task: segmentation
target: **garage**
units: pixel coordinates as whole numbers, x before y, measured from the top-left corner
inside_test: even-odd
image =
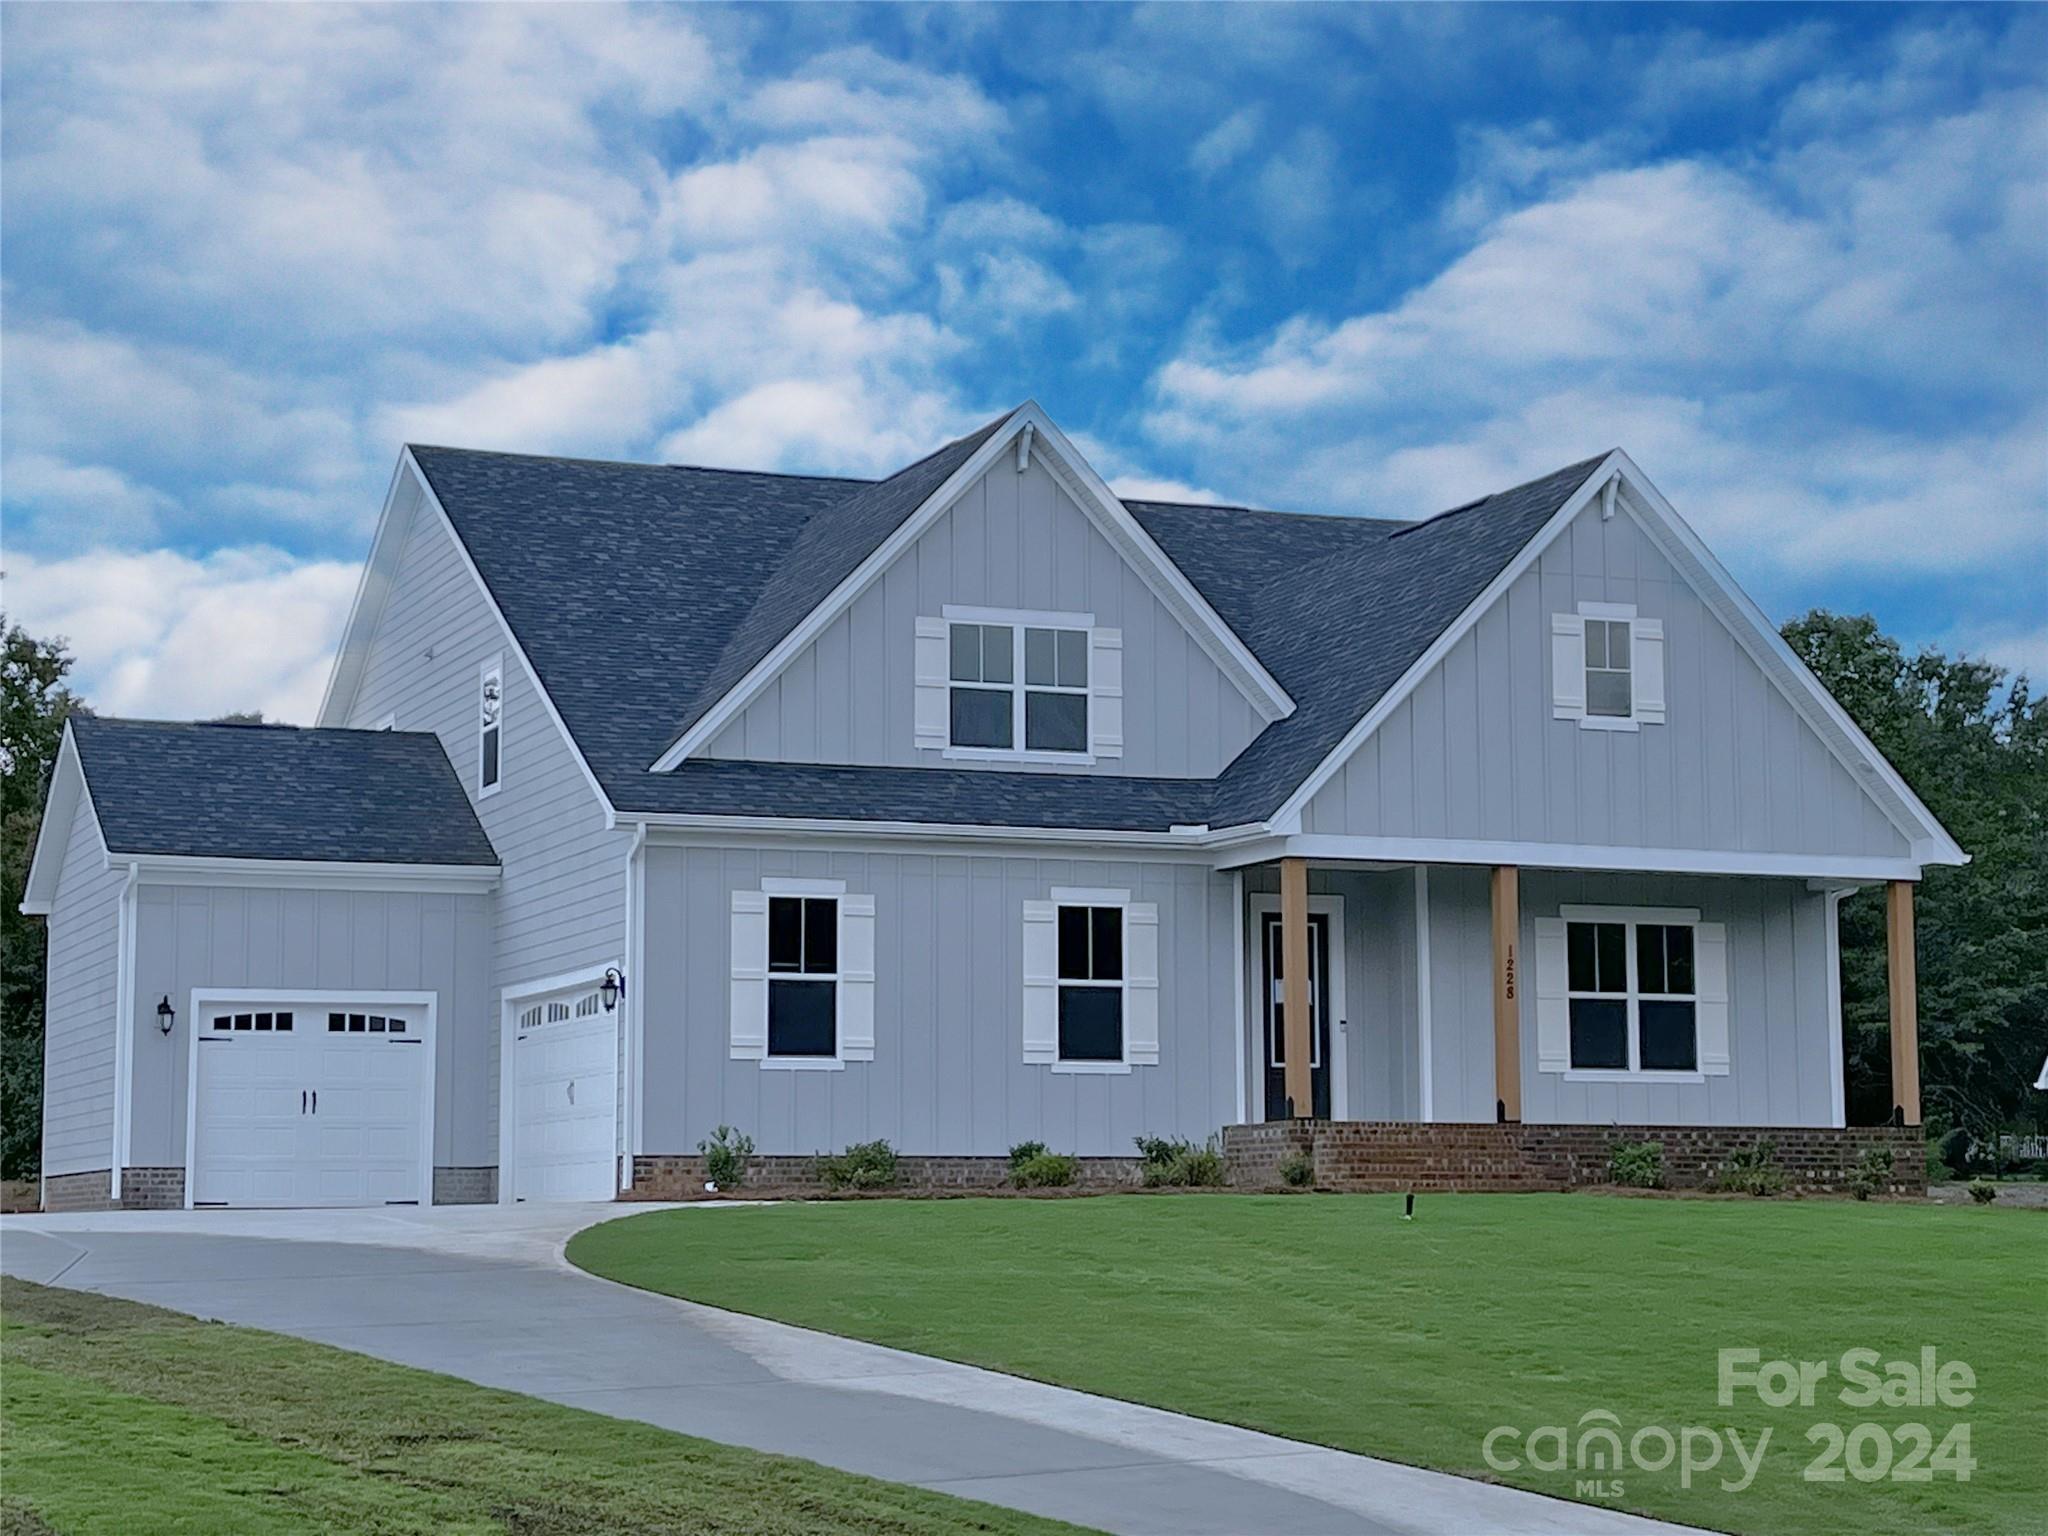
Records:
[[[595,983],[513,1003],[513,1198],[537,1201],[608,1201],[616,1195],[618,1040],[615,1014],[604,1012]]]
[[[192,1205],[199,1206],[276,1207],[418,1204],[426,1197],[432,1086],[431,1006],[424,998],[200,996],[194,998],[196,1068],[192,1112]]]

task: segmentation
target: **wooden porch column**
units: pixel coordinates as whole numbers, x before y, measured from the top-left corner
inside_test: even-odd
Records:
[[[1894,1102],[1893,1120],[1914,1127],[1922,1123],[1917,1015],[1917,985],[1912,881],[1894,880],[1888,885],[1887,934],[1892,1093]]]
[[[1311,1063],[1307,862],[1304,858],[1285,858],[1280,861],[1282,997],[1285,1060],[1284,1084],[1295,1117],[1306,1118],[1314,1116]]]
[[[1519,895],[1517,866],[1495,866],[1492,872],[1491,891],[1492,925],[1494,1059],[1498,1119],[1503,1122],[1519,1122],[1522,1117],[1520,1071],[1518,980]]]

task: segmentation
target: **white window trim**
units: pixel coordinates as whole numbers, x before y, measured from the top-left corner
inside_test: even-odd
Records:
[[[1637,713],[1637,689],[1634,636],[1630,633],[1630,713],[1626,716],[1594,715],[1588,702],[1578,722],[1582,730],[1639,731],[1642,723]],[[1603,602],[1583,601],[1576,606],[1576,613],[1582,621],[1588,619],[1632,625],[1638,613],[1635,605]],[[1584,642],[1582,625],[1580,665],[1583,671],[1591,671],[1584,666]],[[1582,693],[1590,692],[1582,682]]]
[[[763,995],[762,1037],[764,1054],[759,1060],[760,1069],[774,1071],[841,1071],[847,1066],[844,1051],[844,965],[836,963],[832,973],[767,971]],[[769,1021],[774,986],[777,980],[831,981],[834,986],[834,1052],[829,1056],[773,1054]],[[769,877],[761,880],[761,890],[767,898],[834,900],[835,955],[840,957],[845,937],[845,883],[841,881]]]
[[[1127,889],[1054,887],[1049,896],[1056,910],[1061,907],[1114,908],[1118,910],[1120,927],[1119,1028],[1120,1055],[1117,1060],[1069,1060],[1056,1055],[1048,1065],[1050,1071],[1065,1075],[1129,1075],[1134,1065],[1129,1058],[1129,1022],[1130,1006],[1129,955],[1131,893]],[[1055,964],[1055,1019],[1061,991],[1073,985],[1102,989],[1104,982],[1061,977]]]
[[[506,770],[505,739],[506,694],[502,651],[481,662],[478,670],[476,704],[478,726],[477,769],[478,801],[493,796],[503,788]],[[484,782],[484,745],[488,732],[482,723],[482,703],[484,686],[494,675],[498,685],[499,708],[497,722],[488,730],[497,733],[497,778],[487,786]]]
[[[948,665],[946,683],[948,696],[947,743],[940,754],[947,760],[1011,762],[1063,766],[1092,766],[1096,761],[1095,742],[1096,688],[1093,614],[943,605],[940,616],[947,626],[947,650],[950,658],[950,627],[956,623],[1010,627],[1013,637],[1012,681],[1007,684],[955,684]],[[953,745],[950,739],[950,692],[956,686],[978,687],[988,691],[1003,689],[1012,694],[1012,749]],[[1088,648],[1089,683],[1084,689],[1028,685],[1025,680],[1025,629],[1080,630]],[[1050,751],[1026,747],[1026,697],[1028,691],[1079,694],[1085,699],[1084,739],[1088,746],[1077,752]]]
[[[1704,1083],[1707,1075],[1697,1066],[1702,1050],[1700,1035],[1700,998],[1696,974],[1694,992],[1687,994],[1647,994],[1639,991],[1635,932],[1636,926],[1682,926],[1697,930],[1701,920],[1700,909],[1566,905],[1560,907],[1560,917],[1568,926],[1573,923],[1604,923],[1625,925],[1624,950],[1626,981],[1626,1041],[1630,1064],[1627,1068],[1566,1068],[1561,1075],[1565,1081],[1595,1083],[1687,1084]],[[1696,1069],[1645,1069],[1640,1066],[1640,1003],[1644,1001],[1687,1001],[1694,1005]],[[1574,999],[1612,999],[1623,994],[1573,991],[1567,983],[1564,993],[1567,1009]],[[1695,965],[1699,938],[1695,932]]]

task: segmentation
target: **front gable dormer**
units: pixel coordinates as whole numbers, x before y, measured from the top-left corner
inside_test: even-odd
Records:
[[[1293,702],[1036,407],[1027,405],[1007,419],[793,633],[797,643],[782,646],[684,735],[662,764],[699,758],[882,766],[959,766],[1197,778],[1213,777]]]

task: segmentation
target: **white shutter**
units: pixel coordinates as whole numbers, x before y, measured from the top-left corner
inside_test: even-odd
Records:
[[[1095,628],[1090,630],[1089,680],[1090,692],[1090,749],[1095,757],[1121,757],[1123,753],[1123,647],[1120,629]]]
[[[1125,908],[1126,929],[1124,1051],[1126,1062],[1136,1065],[1156,1065],[1159,1053],[1159,922],[1157,905],[1148,903],[1132,903]]]
[[[758,890],[735,890],[731,896],[731,940],[730,1057],[737,1060],[764,1060],[767,1053],[767,1007],[768,895]]]
[[[838,1055],[845,1061],[870,1061],[874,1058],[875,976],[875,898],[871,895],[847,895],[840,899],[838,1034]]]
[[[1643,723],[1665,724],[1666,714],[1664,653],[1665,645],[1662,622],[1655,618],[1638,618],[1631,621],[1633,711],[1635,719]]]
[[[1726,924],[1701,922],[1694,926],[1697,1045],[1698,1068],[1706,1075],[1728,1075],[1730,1071],[1729,1038],[1729,1007]]]
[[[1556,719],[1582,719],[1585,714],[1585,646],[1583,617],[1575,613],[1552,615],[1553,683],[1553,714]]]
[[[914,651],[914,745],[918,748],[944,749],[949,743],[949,677],[950,671],[948,626],[944,618],[920,617],[916,619]]]
[[[1057,930],[1057,905],[1050,901],[1025,901],[1023,908],[1023,1058],[1026,1063],[1051,1063],[1057,1060],[1058,1041]]]
[[[1566,921],[1559,918],[1538,917],[1535,923],[1537,1067],[1540,1072],[1564,1072],[1570,1064],[1570,1030],[1568,992],[1569,970]]]

